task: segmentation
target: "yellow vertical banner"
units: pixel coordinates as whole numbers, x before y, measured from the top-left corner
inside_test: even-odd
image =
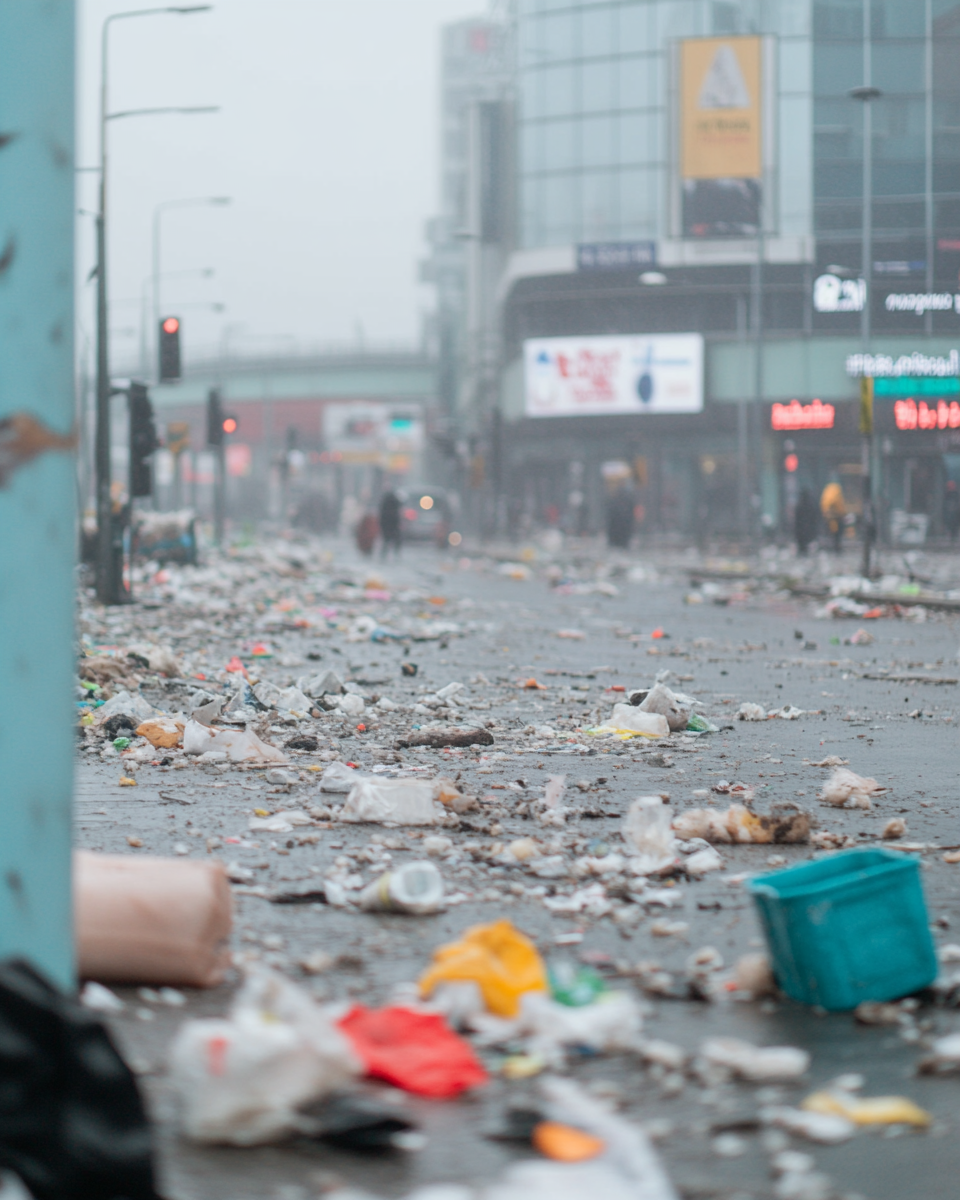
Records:
[[[762,45],[759,36],[687,39],[681,43],[680,54],[681,147],[680,158],[681,178],[685,180],[758,179],[762,176]]]
[[[872,435],[873,431],[874,383],[873,377],[861,376],[860,384],[859,432],[863,435]]]

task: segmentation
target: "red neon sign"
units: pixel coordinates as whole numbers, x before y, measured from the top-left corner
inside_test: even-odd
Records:
[[[811,404],[804,405],[795,399],[786,404],[773,403],[771,415],[771,428],[775,431],[793,431],[831,429],[834,427],[835,409],[832,404],[824,404],[818,399],[814,399]]]
[[[912,430],[956,429],[960,427],[960,404],[955,400],[948,403],[943,398],[929,406],[925,400],[916,401],[910,398],[896,401],[894,405],[894,415],[896,428],[903,431]]]

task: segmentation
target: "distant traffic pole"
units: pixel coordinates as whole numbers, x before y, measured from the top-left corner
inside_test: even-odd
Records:
[[[105,18],[101,30],[100,123],[100,186],[97,225],[96,435],[95,440],[96,490],[98,532],[97,561],[97,596],[103,604],[119,604],[122,596],[120,529],[113,516],[111,490],[111,414],[112,388],[109,369],[108,314],[106,231],[107,223],[107,122],[112,119],[169,112],[211,112],[213,108],[152,108],[110,114],[108,110],[108,56],[110,27],[114,21],[149,16],[169,14],[184,15],[211,10],[211,5],[168,6],[114,13]]]
[[[0,957],[25,956],[62,988],[73,984],[71,870],[72,770],[75,741],[74,565],[76,554],[76,507],[74,371],[74,106],[75,4],[63,3],[0,3],[0,279],[0,362],[4,363],[0,415],[4,451],[0,465],[0,526],[3,530],[3,586],[0,590],[0,675],[7,684],[0,692],[0,776],[3,780],[3,834],[0,840]]]

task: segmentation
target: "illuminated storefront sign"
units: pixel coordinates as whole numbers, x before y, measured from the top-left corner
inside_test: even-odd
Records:
[[[943,377],[960,375],[960,351],[952,348],[946,356],[926,355],[919,351],[897,357],[881,354],[859,353],[849,355],[846,360],[846,374],[851,377]]]
[[[944,399],[928,403],[924,400],[908,399],[896,400],[893,405],[894,421],[898,431],[960,429],[960,403],[955,400],[948,402]]]
[[[795,431],[833,429],[835,419],[835,407],[815,399],[809,404],[802,404],[797,400],[793,400],[787,404],[773,403],[771,413],[771,428],[775,431]]]
[[[864,306],[866,295],[866,282],[862,279],[843,279],[830,273],[819,276],[814,282],[813,295],[813,307],[819,313],[861,312]]]
[[[960,294],[952,293],[889,293],[885,301],[885,307],[888,312],[911,312],[921,316],[928,312],[956,311],[960,315]]]

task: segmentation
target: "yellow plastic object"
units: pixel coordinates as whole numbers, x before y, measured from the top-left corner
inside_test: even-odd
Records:
[[[477,983],[489,1012],[510,1019],[518,1014],[521,995],[528,991],[548,991],[547,973],[535,945],[506,919],[486,925],[476,925],[467,930],[460,941],[441,946],[433,954],[433,964],[420,979],[422,995],[429,996],[437,985],[444,982],[473,981]]]
[[[829,1091],[814,1092],[802,1102],[801,1108],[810,1112],[843,1116],[857,1125],[898,1124],[907,1124],[919,1127],[927,1127],[932,1121],[931,1115],[907,1098],[899,1096],[887,1096],[861,1099],[842,1095]]]
[[[662,735],[624,729],[613,726],[602,726],[598,727],[594,727],[583,730],[586,735],[592,736],[615,735],[622,741],[630,740],[634,738],[646,738],[656,740]]]

